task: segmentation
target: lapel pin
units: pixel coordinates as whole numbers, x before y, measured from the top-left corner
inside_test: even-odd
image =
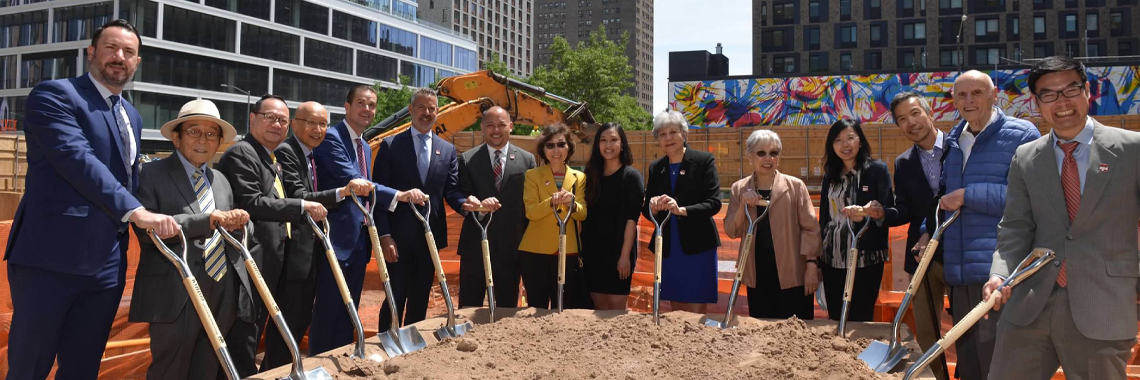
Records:
[[[680,170],[679,173],[679,175],[685,175],[685,170]]]
[[[870,187],[865,185],[861,187],[862,191],[864,192],[868,192]]]
[[[511,154],[508,156],[510,160],[515,160],[515,155],[513,154]]]
[[[1109,168],[1108,164],[1102,163],[1100,164],[1099,165],[1098,170],[1100,173],[1104,173],[1108,172]]]
[[[435,150],[435,154],[437,155],[441,155],[441,151],[439,150]]]

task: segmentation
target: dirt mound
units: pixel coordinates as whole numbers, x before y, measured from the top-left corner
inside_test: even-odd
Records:
[[[650,315],[626,314],[600,319],[569,312],[544,316],[502,319],[493,324],[482,325],[458,339],[448,339],[423,350],[379,363],[338,355],[326,359],[325,368],[340,368],[342,372],[333,376],[338,379],[426,379],[449,380],[500,379],[797,379],[843,380],[900,379],[902,374],[876,374],[855,357],[871,342],[866,338],[850,341],[835,336],[834,326],[812,326],[800,320],[764,321],[743,318],[740,325],[732,329],[717,329],[699,325],[692,314],[681,312],[666,313],[656,327]]]

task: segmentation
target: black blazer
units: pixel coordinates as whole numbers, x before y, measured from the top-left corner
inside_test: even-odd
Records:
[[[300,143],[295,136],[291,136],[274,150],[275,155],[281,168],[281,178],[286,198],[296,198],[320,203],[330,210],[337,205],[337,189],[333,189],[317,192],[313,185],[309,162],[305,155]],[[323,261],[324,253],[323,245],[319,242],[310,224],[302,217],[302,222],[291,224],[292,241],[286,245],[284,268],[286,278],[291,281],[304,281],[307,277],[313,261],[319,256]]]
[[[642,208],[642,212],[648,220],[650,214],[649,201],[652,197],[665,194],[673,197],[681,207],[685,207],[688,217],[671,216],[667,223],[679,223],[679,229],[685,232],[679,237],[684,254],[695,254],[715,249],[720,245],[719,234],[712,217],[720,211],[721,203],[719,179],[715,165],[715,159],[712,154],[689,147],[685,152],[681,162],[675,191],[671,190],[668,157],[664,156],[650,164],[648,168],[648,178]],[[665,242],[671,239],[671,228],[665,228],[662,235]],[[655,216],[659,221],[666,216],[662,211]],[[663,255],[668,256],[667,249]]]
[[[864,205],[873,200],[877,200],[886,210],[895,207],[890,175],[888,168],[884,162],[876,159],[868,162],[862,172],[854,203],[848,205]],[[870,221],[871,225],[859,241],[857,247],[861,250],[884,250],[888,248],[889,228],[885,218],[883,225],[879,226],[874,221]],[[819,212],[819,220],[824,236],[827,232],[827,226],[830,221],[830,202],[827,195],[831,186],[831,178],[825,175],[823,179]],[[862,228],[862,223],[852,225],[856,232]],[[823,245],[828,244],[825,239]],[[868,222],[865,217],[864,222]]]
[[[485,143],[463,153],[459,158],[459,174],[462,193],[476,196],[480,200],[496,196],[503,207],[494,213],[488,232],[490,251],[494,258],[513,260],[517,257],[518,248],[529,221],[525,215],[525,207],[523,203],[523,191],[525,180],[525,173],[536,166],[536,160],[532,154],[511,144],[506,152],[502,183],[499,189],[495,188],[491,155]],[[481,231],[472,218],[465,217],[462,227],[457,251],[459,255],[470,254],[481,255]]]
[[[415,188],[430,196],[431,214],[427,217],[434,236],[437,249],[447,248],[447,231],[445,203],[457,212],[462,212],[461,207],[466,198],[459,185],[458,160],[454,145],[433,133],[431,157],[427,174],[427,183],[422,183],[419,177],[417,157],[411,129],[386,138],[379,145],[374,161],[372,179],[377,183],[401,191],[405,191]],[[407,204],[397,205],[394,212],[387,212],[388,204],[374,205],[373,212],[379,236],[391,235],[401,252],[414,248],[419,252],[428,253],[422,224]]]
[[[926,175],[922,167],[919,148],[915,146],[897,157],[895,161],[894,185],[898,190],[894,192],[895,206],[886,210],[886,225],[892,227],[909,223],[907,238],[905,249],[909,253],[910,249],[917,243],[922,233],[922,226],[926,219],[933,219],[933,213],[937,207],[937,195],[930,187],[926,179]],[[917,268],[917,261],[914,255],[905,254],[904,270],[912,275]],[[942,263],[942,246],[936,249],[933,260]],[[943,158],[946,153],[943,149]]]
[[[280,199],[274,188],[274,179],[279,171],[278,166],[273,164],[268,150],[251,135],[247,135],[244,139],[233,144],[222,156],[216,168],[226,176],[232,188],[235,201],[235,208],[243,209],[249,213],[253,226],[247,246],[269,288],[275,290],[284,265],[284,247],[287,239],[286,222],[297,224],[304,221],[300,199]]]

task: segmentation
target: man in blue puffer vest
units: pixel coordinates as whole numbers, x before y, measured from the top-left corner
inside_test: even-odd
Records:
[[[968,71],[958,76],[953,86],[953,103],[962,119],[951,131],[947,141],[948,149],[942,172],[943,197],[940,207],[948,212],[962,209],[959,219],[945,230],[943,236],[945,282],[950,288],[951,314],[956,323],[981,301],[983,286],[989,278],[992,259],[997,242],[997,226],[1004,212],[1008,170],[1017,147],[1040,137],[1040,131],[1030,122],[1007,116],[996,106],[998,92],[989,76],[979,71]],[[997,316],[991,316],[978,322],[956,342],[957,362],[955,377],[966,380],[985,379],[988,373],[995,343]],[[928,221],[927,231],[934,231],[933,221]]]

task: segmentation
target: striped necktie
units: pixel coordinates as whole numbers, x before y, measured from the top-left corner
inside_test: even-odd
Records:
[[[220,233],[214,229],[212,236],[208,239],[204,249],[203,254],[205,261],[207,275],[216,281],[220,281],[227,272],[227,268],[224,257]],[[209,214],[215,211],[214,199],[212,194],[212,190],[210,184],[206,180],[201,169],[195,171],[193,175],[195,196],[202,213]]]
[[[271,158],[275,177],[274,178],[274,186],[275,194],[281,199],[286,199],[284,192],[282,183],[280,179],[277,161],[274,153],[270,153]],[[287,238],[291,239],[291,223],[286,221],[286,226]]]

